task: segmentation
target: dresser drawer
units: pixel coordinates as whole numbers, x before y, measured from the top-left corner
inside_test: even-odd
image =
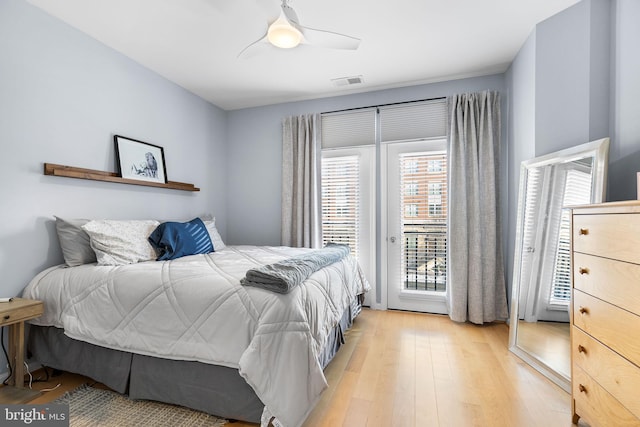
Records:
[[[612,426],[621,427],[636,427],[640,425],[640,420],[630,412],[617,400],[603,388],[578,366],[574,366],[573,370],[572,385],[572,395],[575,401],[575,412],[593,427],[601,426],[606,427]]]
[[[600,215],[573,215],[573,251],[580,252],[640,264],[640,214],[604,214]]]
[[[572,331],[572,361],[577,365],[602,387],[621,403],[632,413],[637,417],[640,417],[640,400],[638,396],[640,389],[640,371],[635,365],[579,329],[574,327]]]
[[[608,346],[635,364],[640,366],[640,334],[636,331],[640,331],[640,317],[589,295],[574,288],[573,293],[573,321],[574,325]]]
[[[640,265],[633,264],[579,253],[574,253],[573,271],[574,287],[584,292],[635,313],[640,315]]]

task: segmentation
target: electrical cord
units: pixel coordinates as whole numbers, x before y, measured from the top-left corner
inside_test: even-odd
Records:
[[[61,383],[59,383],[54,387],[46,389],[42,389],[38,391],[42,392],[49,392],[54,390],[61,386]]]
[[[7,365],[9,370],[9,374],[7,378],[3,381],[3,385],[7,385],[9,380],[13,375],[13,372],[11,364],[7,351],[4,344],[4,327],[0,328],[0,341],[2,348],[4,354],[7,361]]]
[[[8,381],[13,375],[13,370],[9,358],[7,351],[4,344],[4,327],[0,327],[0,343],[5,357],[7,361],[7,365],[9,370],[9,374],[7,378],[3,381],[2,385],[8,385]],[[37,382],[49,382],[49,373],[46,367],[44,365],[43,368],[46,375],[45,379],[38,378],[34,380],[32,375],[30,372],[28,365],[25,360],[24,364],[27,372],[29,376],[29,388],[32,389],[32,383]],[[48,392],[56,389],[62,385],[59,382],[55,387],[39,390],[42,392]]]
[[[29,389],[32,389],[33,377],[31,373],[30,372],[28,365],[25,360],[25,362],[23,362],[28,375],[29,375]]]
[[[13,371],[12,367],[4,342],[4,327],[0,327],[0,343],[5,357],[7,361],[7,365],[9,370],[9,374],[2,384],[7,386],[9,380],[13,375]],[[26,362],[24,362],[27,372],[30,378],[29,384],[29,388],[33,388],[31,386],[33,382],[49,382],[49,373],[46,367],[44,365],[43,368],[46,375],[45,379],[38,378],[34,379],[32,375]],[[57,388],[60,384],[53,388],[53,389]]]
[[[25,361],[24,363],[25,367],[30,379],[29,382],[29,388],[32,389],[32,383],[35,382],[44,382],[48,381],[49,377],[48,371],[47,371],[46,367],[43,366],[44,369],[47,375],[46,379],[45,380],[39,379],[35,379],[34,381],[32,374],[31,374],[27,363]],[[61,386],[61,383],[58,383],[57,385],[51,388],[38,390],[41,392],[47,392],[52,391],[56,389]]]

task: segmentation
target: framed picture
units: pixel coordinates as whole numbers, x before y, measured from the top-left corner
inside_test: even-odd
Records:
[[[162,183],[167,183],[167,178],[163,148],[152,144],[118,135],[114,135],[116,158],[120,175],[122,178]]]

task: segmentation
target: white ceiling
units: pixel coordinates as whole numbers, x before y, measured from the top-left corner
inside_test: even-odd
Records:
[[[32,4],[55,16],[179,85],[226,110],[419,84],[495,73],[505,71],[537,23],[574,4],[580,0],[290,0],[289,4],[296,11],[302,25],[347,34],[362,39],[358,51],[343,51],[302,45],[298,48],[282,50],[266,45],[259,55],[246,58],[236,56],[244,47],[263,36],[269,23],[278,17],[281,0],[29,0]],[[330,79],[362,75],[365,83],[337,88]]]

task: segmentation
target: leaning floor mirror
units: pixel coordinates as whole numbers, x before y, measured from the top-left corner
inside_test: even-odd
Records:
[[[571,290],[570,232],[570,212],[564,206],[604,202],[608,159],[609,139],[605,138],[526,161],[521,163],[511,307],[509,347],[511,351],[565,390],[570,392],[570,342],[569,313]]]

